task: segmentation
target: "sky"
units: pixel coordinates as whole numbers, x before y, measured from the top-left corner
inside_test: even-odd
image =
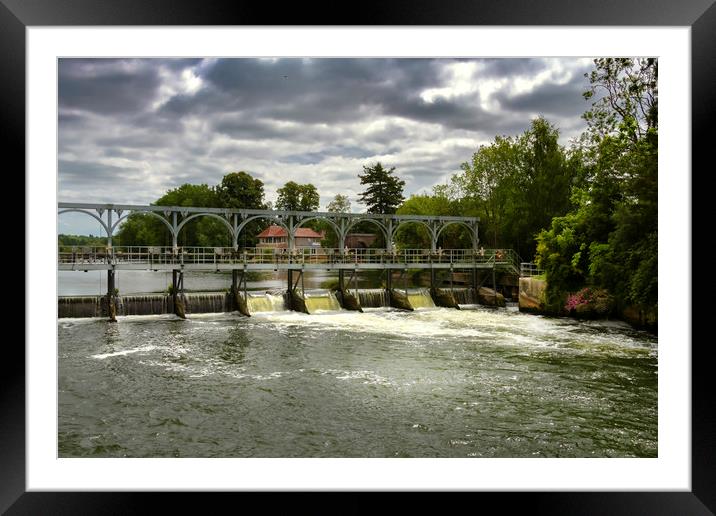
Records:
[[[405,181],[404,195],[430,193],[434,185],[447,182],[481,145],[489,144],[497,135],[517,136],[527,129],[532,119],[541,115],[560,130],[560,143],[566,145],[587,127],[581,116],[591,106],[581,95],[589,86],[584,74],[593,68],[591,58],[394,59],[382,58],[323,59],[212,58],[72,59],[58,60],[58,201],[99,203],[148,204],[184,183],[217,185],[228,172],[245,171],[263,181],[266,201],[276,201],[276,190],[289,181],[314,184],[320,195],[320,211],[338,194],[348,195],[354,213],[366,210],[357,200],[363,188],[358,178],[364,167],[380,162]],[[59,218],[59,233],[99,235],[99,225],[87,216],[67,213]]]

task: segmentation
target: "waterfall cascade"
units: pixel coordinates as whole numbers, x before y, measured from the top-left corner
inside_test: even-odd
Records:
[[[73,296],[71,297],[62,297],[58,298],[58,317],[63,318],[96,317],[101,317],[102,315],[100,296]]]
[[[174,313],[172,296],[164,293],[120,296],[115,299],[116,315],[157,315]],[[72,296],[58,298],[58,317],[63,318],[90,317],[103,317],[107,316],[106,296]],[[187,313],[221,313],[236,310],[230,294],[222,292],[214,293],[183,293],[182,298]],[[281,290],[271,290],[264,292],[247,292],[247,306],[250,313],[289,311],[288,292]],[[327,290],[306,290],[304,294],[306,310],[310,313],[325,311],[338,311],[342,309],[339,301],[334,292]],[[390,295],[386,289],[357,289],[358,299],[361,307],[372,308],[387,307],[391,306]],[[436,306],[428,288],[408,288],[408,301],[413,308],[431,308]],[[451,290],[457,304],[473,304],[478,301],[475,296],[474,289],[462,287]],[[402,293],[402,289],[397,290]]]
[[[214,313],[227,312],[231,311],[231,300],[228,294],[222,292],[218,293],[189,293],[184,295],[184,301],[187,313]]]
[[[408,298],[410,305],[414,308],[432,308],[436,306],[430,294],[429,289],[425,288],[421,288],[417,289],[408,289]]]
[[[138,295],[120,296],[116,298],[117,310],[117,315],[155,315],[172,313],[172,301],[171,296],[164,294],[155,294],[153,295]]]
[[[446,289],[451,291],[455,300],[458,304],[475,304],[476,302],[474,294],[474,289],[470,288],[456,288],[452,289]]]
[[[306,290],[304,296],[306,307],[309,313],[314,313],[317,311],[337,311],[341,310],[340,304],[334,293],[329,290]]]
[[[361,307],[367,307],[371,308],[382,307],[386,307],[390,306],[390,300],[387,291],[384,289],[358,289],[358,296]]]
[[[247,305],[250,313],[286,311],[285,293],[281,291],[270,291],[266,292],[251,292],[247,293]]]

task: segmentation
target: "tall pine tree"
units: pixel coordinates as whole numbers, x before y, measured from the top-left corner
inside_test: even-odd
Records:
[[[403,188],[406,182],[393,175],[395,166],[388,170],[384,168],[380,162],[371,167],[363,166],[364,173],[359,175],[362,185],[369,185],[365,191],[360,193],[360,202],[367,205],[367,212],[378,214],[393,214],[399,205],[404,201]]]

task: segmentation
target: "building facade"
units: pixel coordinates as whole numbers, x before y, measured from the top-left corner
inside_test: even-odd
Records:
[[[259,234],[257,247],[283,249],[288,248],[288,235],[286,230],[282,226],[271,225]],[[323,232],[319,233],[309,228],[305,228],[301,227],[296,230],[294,241],[295,248],[306,248],[321,249],[321,241],[324,237]]]

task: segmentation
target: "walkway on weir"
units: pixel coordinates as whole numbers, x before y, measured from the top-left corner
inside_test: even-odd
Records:
[[[106,304],[110,320],[115,320],[116,304],[115,273],[121,270],[172,271],[172,297],[175,314],[185,317],[182,300],[184,272],[192,271],[232,271],[231,295],[235,309],[246,315],[250,315],[246,306],[248,298],[246,279],[248,271],[287,271],[287,291],[292,309],[308,312],[305,306],[304,274],[311,271],[325,270],[338,272],[342,307],[361,311],[356,292],[352,297],[346,286],[357,280],[357,274],[362,270],[385,270],[385,288],[393,306],[412,310],[408,297],[407,284],[402,295],[392,287],[393,272],[399,272],[402,278],[409,269],[430,269],[431,294],[437,305],[459,308],[452,294],[438,291],[436,275],[439,270],[470,270],[473,291],[478,291],[477,274],[478,269],[491,270],[494,299],[497,303],[495,271],[520,276],[519,258],[511,249],[479,249],[478,217],[361,214],[325,212],[297,212],[266,210],[237,210],[213,208],[73,203],[58,203],[58,215],[73,212],[83,213],[97,220],[105,231],[107,245],[103,247],[59,247],[58,270],[106,270],[108,274]],[[172,246],[113,247],[112,237],[121,222],[133,213],[149,214],[162,221],[172,238]],[[221,221],[231,237],[232,247],[182,247],[178,245],[181,230],[191,221],[202,217],[208,217]],[[239,238],[251,222],[259,220],[281,226],[287,233],[287,248],[238,247]],[[339,244],[337,248],[299,247],[295,245],[297,230],[306,223],[315,220],[324,221],[332,228]],[[361,223],[372,223],[383,236],[387,247],[381,249],[365,248],[347,248],[344,243],[352,228]],[[418,224],[426,229],[430,238],[430,249],[398,249],[393,243],[399,229],[408,224]],[[468,249],[441,249],[437,244],[441,233],[451,225],[463,226],[469,233],[472,247]],[[346,283],[346,271],[351,274]]]
[[[370,270],[393,269],[494,269],[520,274],[517,255],[510,250],[437,249],[410,249],[389,251],[385,249],[358,249],[296,248],[292,250],[268,248],[243,248],[239,249],[215,247],[101,247],[61,246],[58,255],[58,270],[144,270],[167,271],[177,269],[187,271],[214,271],[239,269],[257,271],[301,269],[306,270]]]
[[[69,246],[59,248],[58,270],[205,270],[320,270],[361,270],[420,268],[448,269],[453,268],[496,269],[519,273],[519,259],[512,250],[478,249],[478,217],[406,215],[388,215],[357,213],[311,212],[141,205],[71,203],[61,202],[58,206],[58,213],[79,212],[97,220],[103,229],[108,243],[106,247]],[[173,246],[113,247],[112,238],[121,222],[133,213],[148,214],[162,221],[172,238]],[[225,225],[233,243],[233,247],[180,247],[178,243],[181,232],[188,222],[201,217],[209,217],[220,221]],[[250,222],[260,220],[285,228],[289,242],[286,249],[262,248],[240,248],[238,244],[240,236]],[[313,220],[323,220],[334,230],[339,246],[335,249],[295,247],[295,236],[298,228]],[[349,249],[345,247],[346,237],[358,223],[371,223],[383,236],[387,246],[383,249]],[[393,245],[398,229],[408,224],[419,224],[427,230],[432,246],[428,249],[395,249]],[[441,233],[450,225],[459,225],[468,231],[472,244],[470,249],[440,249],[437,244]]]

